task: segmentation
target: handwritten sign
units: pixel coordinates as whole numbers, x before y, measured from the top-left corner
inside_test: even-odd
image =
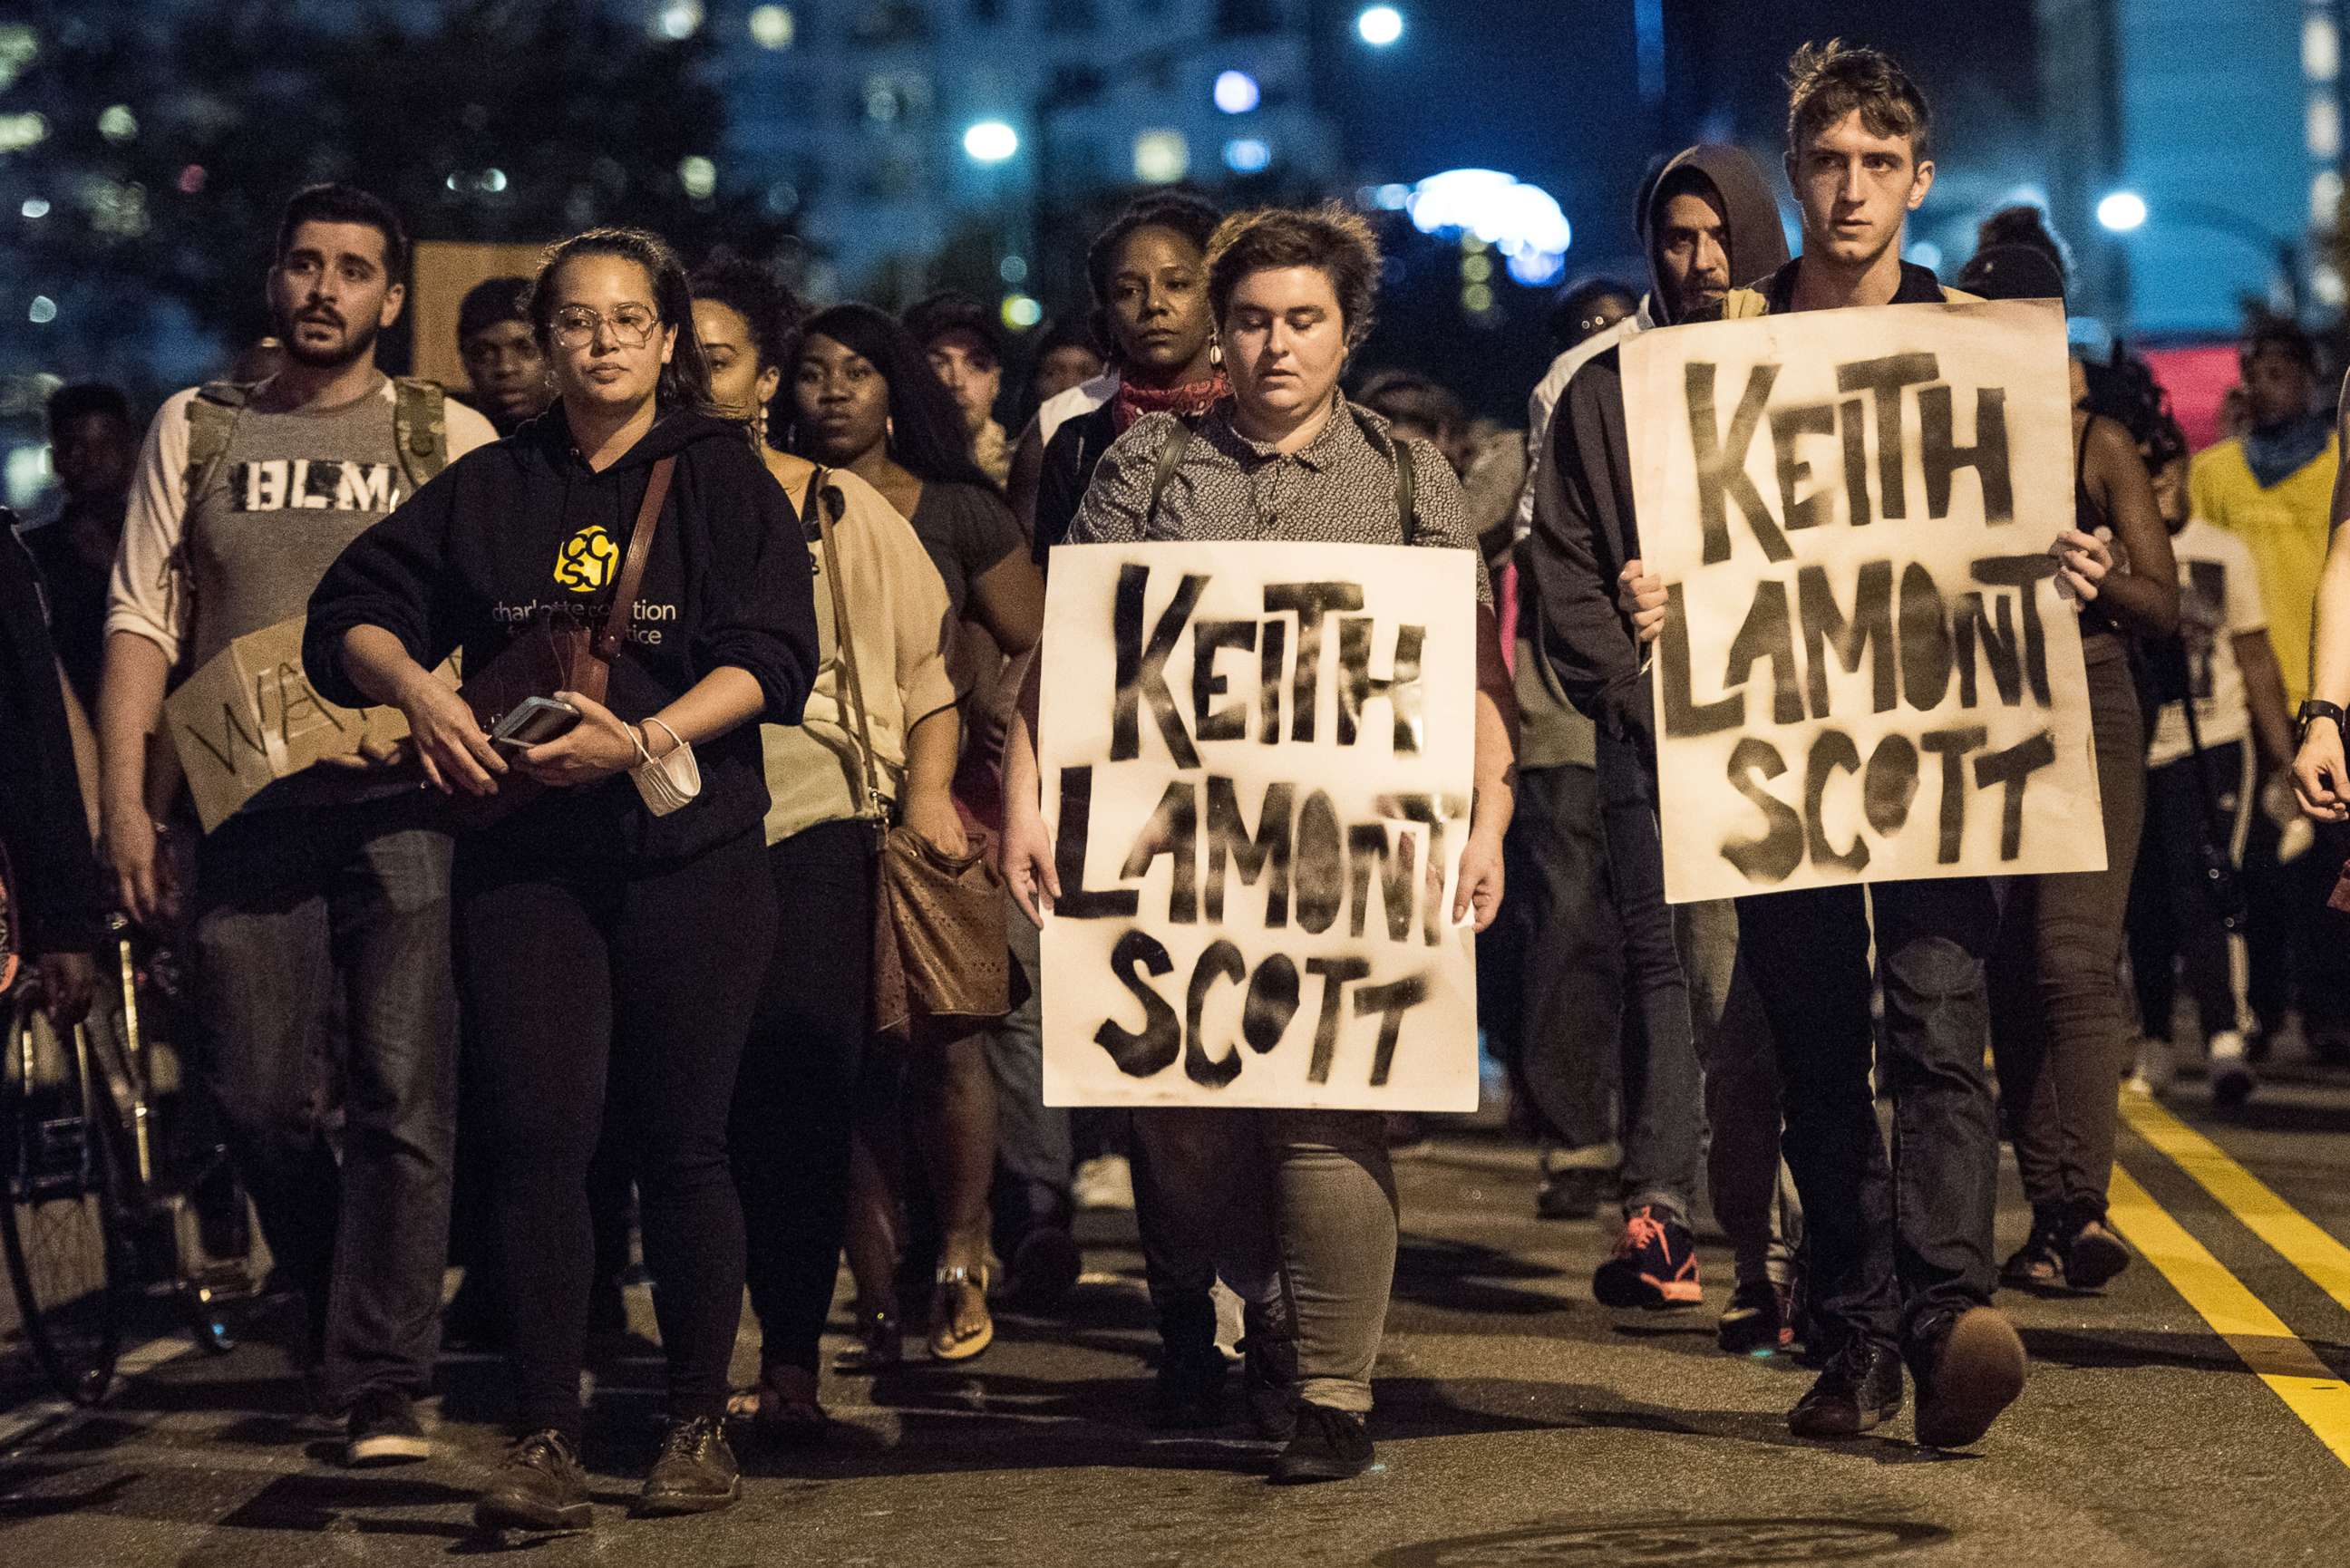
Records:
[[[1478,1098],[1472,937],[1449,917],[1472,787],[1475,587],[1468,553],[1396,546],[1156,543],[1060,547],[1054,552],[1046,617],[1039,759],[1062,891],[1042,938],[1045,1103],[1056,1106],[1177,1105],[1472,1110]]]
[[[234,639],[173,691],[166,701],[166,722],[205,832],[211,832],[269,784],[309,768],[324,758],[356,753],[363,743],[387,744],[409,734],[407,720],[398,708],[343,709],[320,699],[305,675],[300,654],[304,618],[296,618]],[[453,673],[444,665],[439,675],[453,686]]]
[[[2036,302],[1864,307],[1703,324],[1637,335],[1621,350],[1627,431],[1644,557],[1669,586],[1672,611],[1655,654],[1655,699],[1668,899],[1677,902],[1875,880],[2102,870],[2104,839],[2077,614],[2057,589],[2049,544],[2074,521],[2071,403],[2062,311]]]

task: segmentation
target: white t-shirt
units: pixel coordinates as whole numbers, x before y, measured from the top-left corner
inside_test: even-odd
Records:
[[[1035,418],[1040,450],[1049,443],[1061,423],[1091,414],[1111,400],[1122,382],[1119,374],[1114,368],[1077,386],[1066,389],[1042,404]]]
[[[2252,554],[2240,536],[2200,518],[2193,518],[2172,540],[2180,585],[2180,625],[2201,741],[2206,750],[2247,739],[2251,726],[2246,691],[2233,641],[2237,636],[2264,631],[2267,622]],[[2161,767],[2192,754],[2182,703],[2173,701],[2159,711],[2147,753],[2148,766]]]

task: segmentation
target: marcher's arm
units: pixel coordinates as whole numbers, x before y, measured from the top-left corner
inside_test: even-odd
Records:
[[[161,722],[170,666],[165,649],[143,634],[117,630],[107,637],[98,719],[101,834],[107,859],[116,877],[120,899],[127,913],[142,924],[153,924],[169,913],[172,900],[167,861],[158,854],[156,825],[149,811],[146,774],[149,739]]]
[[[2233,635],[2231,639],[2244,688],[2259,756],[2265,771],[2289,766],[2293,757],[2292,722],[2279,663],[2265,627]]]
[[[2178,597],[2177,569],[2168,533],[2157,507],[2145,463],[2125,430],[2114,421],[2093,419],[2085,451],[2090,476],[2127,566],[2127,571],[2108,571],[2098,584],[2095,597],[2125,630],[2147,636],[2166,638],[2178,630]]]
[[[2318,584],[2313,615],[2309,693],[2313,698],[2338,704],[2350,703],[2350,474],[2337,472],[2332,500],[2330,540]],[[2345,778],[2344,737],[2336,722],[2321,718],[2311,722],[2301,740],[2293,766],[2296,793],[2304,812],[2321,821],[2350,820],[2350,778]],[[2345,378],[2343,398],[2337,412],[2337,445],[2345,431],[2350,431],[2350,378]]]

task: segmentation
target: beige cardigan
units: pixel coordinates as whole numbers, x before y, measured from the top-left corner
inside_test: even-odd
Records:
[[[917,722],[957,702],[945,659],[953,625],[946,587],[910,524],[863,479],[834,469],[827,481],[844,504],[834,530],[852,640],[884,793],[894,802],[902,789],[908,736]],[[822,663],[800,726],[761,726],[764,769],[771,797],[764,837],[771,845],[819,824],[862,815],[865,788],[830,587],[819,542],[812,536],[807,545],[815,569],[815,600]],[[791,497],[795,508],[806,499],[805,481]]]

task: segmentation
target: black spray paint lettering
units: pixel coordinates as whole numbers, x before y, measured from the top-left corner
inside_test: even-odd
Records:
[[[2024,797],[2031,779],[2057,760],[2053,733],[2043,730],[1998,752],[1985,752],[1986,728],[1974,725],[1929,730],[1915,741],[1899,733],[1883,736],[1865,762],[1853,737],[1840,730],[1824,730],[1811,740],[1799,788],[1791,794],[1774,786],[1790,770],[1780,746],[1759,736],[1744,736],[1733,747],[1726,770],[1728,783],[1762,815],[1760,830],[1727,838],[1720,853],[1752,883],[1767,887],[1784,881],[1808,861],[1816,867],[1857,877],[1873,857],[1867,836],[1857,829],[1840,846],[1830,837],[1826,797],[1843,774],[1856,777],[1865,826],[1880,840],[1894,838],[1907,826],[1922,781],[1921,750],[1939,759],[1936,862],[1950,867],[1960,859],[1971,799],[1994,789],[2001,794],[2000,861],[2013,862],[2022,855]]]
[[[2014,518],[2004,388],[1974,388],[1974,441],[1960,444],[1955,433],[1955,389],[1942,381],[1936,355],[1915,352],[1857,361],[1837,367],[1836,389],[1846,396],[1832,400],[1771,404],[1782,367],[1768,362],[1753,366],[1726,423],[1721,414],[1720,367],[1698,360],[1684,366],[1684,385],[1704,563],[1723,563],[1732,556],[1731,514],[1734,510],[1767,561],[1786,562],[1794,558],[1788,533],[1827,524],[1838,509],[1853,527],[1908,517],[1906,453],[1917,451],[1925,484],[1926,515],[1938,520],[1951,514],[1956,476],[1962,469],[1975,473],[1986,523],[2004,524]],[[1773,461],[1777,510],[1747,472],[1749,454],[1767,425]],[[1805,441],[1835,441],[1840,461],[1833,483],[1803,454]],[[1868,486],[1874,452],[1875,496]]]
[[[1257,653],[1256,738],[1261,744],[1315,743],[1319,732],[1327,626],[1336,623],[1334,739],[1344,747],[1360,743],[1374,703],[1388,704],[1392,749],[1398,754],[1418,754],[1422,746],[1426,697],[1423,676],[1426,628],[1400,622],[1383,639],[1378,618],[1360,614],[1367,598],[1361,584],[1334,581],[1266,585],[1263,589],[1263,620],[1191,619],[1212,579],[1206,574],[1185,573],[1155,620],[1146,617],[1150,567],[1129,562],[1119,570],[1110,613],[1116,671],[1111,712],[1110,761],[1139,758],[1146,708],[1174,766],[1186,770],[1201,766],[1199,744],[1245,740],[1250,731],[1248,705],[1233,690],[1230,665],[1251,651]],[[1170,665],[1187,628],[1192,633],[1188,714],[1170,680]],[[1386,676],[1372,673],[1380,642],[1389,650]]]
[[[1093,1036],[1123,1075],[1139,1079],[1153,1076],[1181,1060],[1187,1079],[1206,1088],[1223,1089],[1241,1077],[1250,1056],[1264,1057],[1279,1047],[1305,1006],[1299,964],[1285,954],[1270,954],[1251,971],[1238,945],[1222,938],[1204,949],[1187,979],[1181,1012],[1152,983],[1170,975],[1175,966],[1164,945],[1139,929],[1122,933],[1111,953],[1112,974],[1141,1008],[1139,1027],[1105,1019]],[[1320,982],[1306,1075],[1309,1083],[1325,1085],[1337,1069],[1347,1018],[1379,1020],[1366,1079],[1374,1087],[1388,1083],[1409,1012],[1428,1000],[1432,990],[1427,971],[1417,971],[1378,985],[1362,985],[1373,973],[1369,961],[1357,956],[1309,958],[1303,966],[1305,978]],[[1205,1021],[1210,998],[1219,985],[1243,986],[1239,1042],[1211,1040]]]
[[[1776,576],[1758,582],[1730,645],[1716,696],[1698,697],[1681,585],[1668,586],[1669,611],[1659,648],[1658,667],[1665,734],[1676,739],[1836,717],[1830,680],[1831,663],[1854,675],[1866,670],[1869,710],[1881,714],[1903,706],[1923,714],[1943,707],[1954,675],[1961,709],[1985,705],[1982,671],[1989,670],[1991,693],[2002,707],[2052,707],[2047,637],[2036,586],[2057,569],[2049,556],[1987,556],[1970,564],[1970,588],[1947,595],[1926,565],[1910,561],[1896,575],[1892,561],[1869,561],[1857,567],[1850,609],[1839,599],[1824,566],[1799,566],[1792,582]],[[1767,684],[1755,677],[1767,664]]]
[[[1139,916],[1140,882],[1162,856],[1169,860],[1167,924],[1226,923],[1229,883],[1265,887],[1263,929],[1324,935],[1348,914],[1347,934],[1401,945],[1438,945],[1445,929],[1441,879],[1445,825],[1467,813],[1466,799],[1409,793],[1381,798],[1374,821],[1345,824],[1327,792],[1278,781],[1264,787],[1253,828],[1233,778],[1222,775],[1171,778],[1119,863],[1116,887],[1088,885],[1093,770],[1081,764],[1063,769],[1055,866],[1062,890],[1054,913],[1071,919],[1133,919]]]

